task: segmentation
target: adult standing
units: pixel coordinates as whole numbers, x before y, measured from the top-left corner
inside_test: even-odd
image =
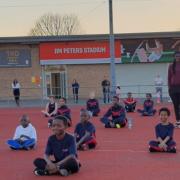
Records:
[[[110,98],[110,82],[105,76],[104,79],[101,84],[102,86],[103,93],[103,97],[104,103],[108,102],[109,104]]]
[[[20,104],[20,85],[17,79],[14,79],[13,83],[12,84],[13,93],[16,104],[18,107]]]
[[[156,90],[156,94],[159,95],[160,95],[160,100],[162,103],[163,99],[163,78],[159,75],[161,74],[157,74],[157,76],[156,76],[154,81]]]
[[[74,79],[72,85],[73,94],[73,98],[75,103],[78,103],[78,98],[79,88],[79,84],[76,79]]]
[[[168,71],[168,82],[169,94],[172,100],[174,108],[176,120],[176,122],[175,126],[179,128],[180,128],[180,51],[176,51],[178,52],[175,52],[175,59],[173,63],[171,64],[170,65]]]

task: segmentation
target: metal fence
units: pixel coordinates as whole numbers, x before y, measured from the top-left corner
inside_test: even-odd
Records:
[[[69,103],[73,103],[73,97],[72,88],[70,87],[51,87],[51,91],[45,87],[36,87],[30,88],[22,87],[20,91],[21,93],[20,100],[25,104],[30,104],[40,106],[44,106],[46,103],[48,99],[48,95],[53,94],[57,99],[61,97],[66,97]],[[144,99],[146,93],[151,93],[154,99],[155,98],[157,97],[156,88],[156,86],[152,85],[121,85],[121,90],[120,88],[121,93],[120,98],[125,98],[126,97],[128,92],[132,92],[133,96],[134,97],[138,99]],[[78,93],[80,103],[84,103],[89,97],[90,92],[94,91],[96,95],[96,99],[97,98],[102,102],[103,95],[102,88],[103,87],[91,87],[93,86],[85,87],[81,86],[79,89],[79,95]],[[12,89],[8,88],[3,88],[3,91],[0,92],[0,105],[3,105],[3,103],[9,105],[13,104],[14,98],[12,91]],[[166,84],[162,86],[163,92],[162,90],[163,98],[165,101],[169,100],[168,88]],[[113,92],[110,92],[111,96],[112,96]]]

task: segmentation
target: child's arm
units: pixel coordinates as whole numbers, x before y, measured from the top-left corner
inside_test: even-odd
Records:
[[[98,100],[96,100],[97,104],[97,109],[100,110],[100,108]]]
[[[163,142],[162,138],[160,137],[157,138],[157,139],[160,144]]]
[[[20,130],[19,126],[18,126],[15,131],[13,138],[13,140],[20,140],[21,133]]]
[[[69,108],[68,108],[66,112],[64,114],[70,121],[71,119],[71,112]]]
[[[124,120],[126,116],[125,110],[122,106],[121,112],[119,118],[120,120]]]
[[[163,141],[161,137],[159,127],[159,123],[157,126],[156,124],[155,131],[156,137],[158,142],[160,143],[164,142]]]
[[[29,136],[21,134],[23,135],[20,136],[20,140],[22,138],[31,139]]]
[[[167,136],[162,142],[163,145],[164,143],[164,145],[169,141],[170,137],[171,136]]]
[[[107,112],[104,114],[103,118],[106,117],[108,118],[109,117],[112,115],[112,111],[110,107]]]
[[[41,112],[48,116],[50,116],[48,112],[49,107],[49,103],[47,103],[44,111],[43,109]]]
[[[159,143],[159,147],[167,149],[166,148],[167,146],[165,142],[167,142],[168,140],[168,138],[166,139],[165,137],[164,141],[160,136],[159,130],[157,125],[155,129],[156,133],[156,136]],[[167,141],[166,141],[166,140],[167,140]]]
[[[88,100],[86,103],[87,110],[90,110]]]
[[[50,174],[56,172],[57,172],[57,168],[56,164],[51,161],[50,156],[51,155],[44,154],[44,158],[47,164],[46,170],[47,169],[48,170]]]
[[[84,136],[78,141],[77,146],[78,148],[79,146],[80,145],[81,145],[86,138],[90,137],[91,133],[87,131],[86,131]]]
[[[59,169],[59,168],[62,164],[68,160],[73,158],[73,159],[77,161],[78,164],[78,161],[75,155],[69,154],[71,155],[69,155],[62,160],[57,163],[56,164],[56,168]]]
[[[172,139],[174,130],[174,126],[170,124],[170,127],[168,131],[168,135],[166,137],[163,141],[164,145],[165,144],[171,139]]]
[[[56,102],[55,104],[55,108],[53,112],[49,114],[50,116],[58,114],[57,113],[58,106]]]

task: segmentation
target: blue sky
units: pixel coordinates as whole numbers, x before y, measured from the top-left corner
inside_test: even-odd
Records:
[[[7,36],[23,36],[27,35],[30,29],[34,24],[38,17],[44,14],[49,12],[63,14],[76,14],[80,21],[82,29],[85,34],[101,34],[109,32],[108,5],[108,0],[41,0],[0,0],[0,23],[1,21],[0,37]],[[151,32],[176,31],[180,30],[180,9],[180,0],[113,0],[113,7],[114,29],[114,33],[122,33],[145,32]]]

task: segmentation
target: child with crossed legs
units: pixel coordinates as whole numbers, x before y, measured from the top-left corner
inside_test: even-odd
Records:
[[[159,110],[160,122],[160,123],[156,125],[155,129],[156,135],[157,140],[155,141],[150,141],[149,144],[149,151],[152,152],[165,152],[176,153],[176,144],[173,139],[174,127],[174,125],[173,124],[169,122],[170,110],[168,108],[164,107]]]
[[[95,148],[97,143],[95,137],[95,126],[90,122],[91,114],[92,113],[87,110],[83,109],[80,112],[80,122],[76,125],[74,133],[75,133],[76,140],[77,146],[78,149],[81,150],[93,149]]]
[[[80,165],[77,158],[77,152],[75,140],[74,136],[66,132],[66,128],[68,127],[68,119],[64,116],[56,116],[53,120],[51,130],[52,128],[53,135],[51,135],[48,139],[44,156],[44,160],[43,158],[38,158],[34,160],[35,169],[34,172],[35,175],[40,176],[48,175],[59,174],[62,176],[67,176],[73,173],[77,173],[79,171]],[[53,161],[52,157],[53,155],[54,159]]]
[[[112,101],[112,105],[101,119],[100,118],[101,122],[105,125],[105,128],[116,128],[125,127],[125,126],[127,122],[126,113],[125,114],[125,109],[121,104],[120,106],[119,99],[117,96],[113,96]],[[112,117],[111,119],[108,117]]]

